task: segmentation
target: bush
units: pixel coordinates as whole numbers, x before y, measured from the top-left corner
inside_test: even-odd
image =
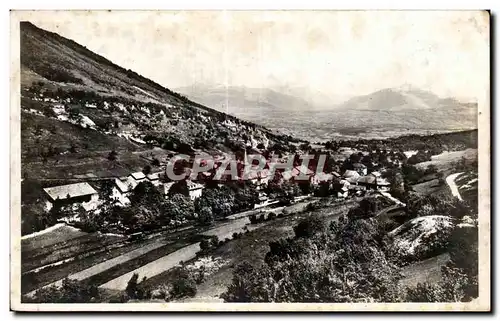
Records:
[[[296,226],[294,228],[295,237],[297,238],[306,237],[310,237],[319,232],[323,232],[324,226],[323,221],[316,217],[310,217],[303,220]]]
[[[33,297],[23,297],[22,301],[28,303],[82,303],[101,302],[100,294],[96,285],[85,284],[74,280],[64,279],[61,287],[52,286],[38,290]]]
[[[274,212],[270,212],[272,213],[269,213],[267,220],[270,221],[276,219],[276,214]]]
[[[185,297],[194,297],[197,291],[196,286],[196,282],[190,274],[185,268],[178,268],[174,273],[174,280],[172,283],[172,287],[170,291],[171,298],[177,299]]]

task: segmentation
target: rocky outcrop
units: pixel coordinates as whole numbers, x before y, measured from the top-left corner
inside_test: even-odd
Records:
[[[439,254],[446,249],[448,240],[455,225],[451,216],[432,215],[415,218],[405,223],[387,234],[392,240],[390,247],[393,254],[401,260],[406,261],[421,260]]]

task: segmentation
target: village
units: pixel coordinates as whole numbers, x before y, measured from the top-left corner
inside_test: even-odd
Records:
[[[361,163],[352,164],[353,169],[347,169],[341,174],[335,171],[327,173],[321,172],[317,173],[312,169],[303,165],[296,165],[290,170],[278,170],[272,181],[281,184],[286,181],[294,182],[296,176],[307,177],[306,183],[310,185],[311,196],[320,185],[330,191],[329,195],[333,195],[341,200],[353,195],[362,196],[368,191],[376,191],[386,194],[390,189],[390,182],[382,176],[384,168],[368,173],[367,166]],[[48,212],[55,206],[81,205],[86,211],[97,210],[99,203],[99,192],[93,187],[91,182],[83,182],[44,188],[47,197],[45,208]],[[170,188],[176,183],[167,177],[166,171],[151,173],[147,170],[131,173],[125,177],[116,177],[113,181],[112,198],[116,206],[130,206],[129,196],[136,186],[145,181],[155,186],[168,200]],[[241,181],[245,180],[253,185],[259,194],[258,201],[254,206],[257,208],[265,206],[274,201],[264,192],[271,179],[270,169],[273,165],[269,158],[263,170],[252,171],[250,175],[245,175],[241,169],[237,178]],[[223,159],[216,159],[213,169],[201,172],[196,175],[189,175],[189,168],[185,169],[188,173],[185,178],[189,193],[189,197],[192,201],[202,196],[206,183],[214,177],[218,168],[223,163]],[[245,165],[245,159],[237,162],[239,170]],[[222,185],[225,180],[220,180],[217,184]],[[395,160],[396,165],[401,166],[399,161]]]

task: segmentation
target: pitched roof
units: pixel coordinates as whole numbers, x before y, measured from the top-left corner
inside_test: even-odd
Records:
[[[159,178],[159,173],[151,173],[153,174],[148,174],[147,177],[150,181],[154,180],[158,180]]]
[[[329,174],[322,172],[315,174],[315,179],[318,181],[327,181],[332,180],[333,176],[332,174]]]
[[[358,183],[371,184],[375,185],[377,181],[377,180],[374,176],[368,175],[369,176],[364,176],[359,178],[358,181]]]
[[[360,163],[354,163],[353,166],[355,168],[366,168],[366,166],[364,164]]]
[[[293,174],[297,176],[301,174],[309,175],[313,175],[315,173],[307,167],[303,165],[299,165],[301,166],[297,166],[292,170]]]
[[[97,192],[92,186],[85,182],[81,183],[78,183],[66,185],[44,188],[44,190],[52,200],[61,199],[66,199],[68,195],[72,198],[75,197],[97,194]]]
[[[136,173],[131,173],[130,176],[131,176],[136,180],[138,180],[146,178],[145,174],[142,172],[134,172]]]
[[[129,192],[130,190],[134,188],[137,184],[134,180],[130,178],[122,179],[115,178],[115,184],[119,190],[123,193]]]
[[[360,176],[359,173],[353,170],[346,170],[343,175],[344,177],[349,178],[358,178]]]
[[[187,186],[190,191],[193,190],[203,188],[204,186],[202,185],[191,181],[187,181]]]
[[[389,186],[390,184],[388,180],[384,178],[377,178],[377,185],[384,186]]]

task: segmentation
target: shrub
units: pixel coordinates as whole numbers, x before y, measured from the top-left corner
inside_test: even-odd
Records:
[[[22,301],[28,303],[83,303],[100,302],[101,300],[100,294],[96,285],[85,284],[74,280],[64,279],[61,286],[52,286],[38,290],[33,297],[23,297]]]
[[[270,212],[272,213],[269,213],[267,220],[274,220],[276,218],[276,214],[274,212]]]
[[[185,268],[177,268],[174,272],[174,280],[172,283],[172,287],[170,291],[170,295],[174,298],[177,299],[185,297],[194,297],[197,291],[196,286],[196,282],[190,274]]]
[[[297,238],[306,237],[310,237],[319,232],[323,231],[324,227],[323,223],[319,218],[315,217],[310,217],[303,220],[296,226],[294,228],[295,237]]]

